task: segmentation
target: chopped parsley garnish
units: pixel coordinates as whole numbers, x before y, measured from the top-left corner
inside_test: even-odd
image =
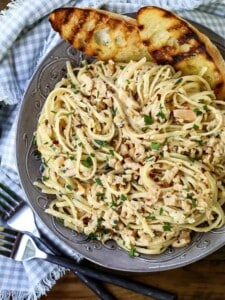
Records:
[[[198,117],[199,116],[203,114],[203,112],[198,108],[194,108],[194,111]]]
[[[36,133],[34,133],[33,138],[33,143],[32,141],[33,145],[37,145],[37,138]]]
[[[206,112],[210,110],[209,109],[207,105],[203,105],[203,107]]]
[[[71,191],[73,190],[72,186],[70,184],[66,184],[65,187],[66,188]]]
[[[71,89],[75,89],[76,88],[75,84],[71,83],[70,87]]]
[[[154,214],[153,213],[149,213],[149,214],[146,218],[148,219],[155,220],[156,218]]]
[[[118,202],[112,201],[110,207],[113,208],[118,207],[122,205],[122,202],[116,203]]]
[[[160,143],[156,142],[152,142],[151,145],[152,150],[159,150],[159,149],[161,145]]]
[[[193,129],[197,130],[198,128],[199,130],[199,126],[195,124],[193,125]]]
[[[173,83],[176,85],[182,82],[183,78],[180,78],[178,79]]]
[[[86,159],[81,161],[82,165],[86,167],[86,168],[90,168],[94,165],[93,164],[92,160],[90,156],[89,155]]]
[[[114,118],[116,116],[117,108],[112,107],[111,112],[112,110],[112,118]]]
[[[163,208],[161,207],[159,211],[159,215],[162,215],[163,213]]]
[[[145,124],[148,125],[152,125],[154,122],[152,118],[148,115],[143,115]]]
[[[96,143],[100,146],[105,147],[109,145],[107,141],[97,140],[95,140],[95,144]]]
[[[96,196],[103,199],[105,197],[105,193],[97,193]]]
[[[191,193],[187,193],[187,199],[189,199],[191,201],[193,209],[194,208],[197,206],[197,201],[193,196]]]
[[[94,240],[92,239],[97,239],[98,235],[97,237],[97,233],[90,233],[88,236],[89,239]]]
[[[114,156],[114,151],[111,149],[110,148],[109,153],[111,156]]]
[[[134,257],[136,253],[136,250],[133,246],[129,251],[128,253],[130,257]]]
[[[166,119],[166,117],[164,113],[163,112],[163,108],[161,104],[160,105],[160,110],[157,114],[156,116],[162,119]]]
[[[169,222],[165,222],[163,226],[163,230],[166,231],[171,231],[172,227],[172,226]]]
[[[101,185],[99,186],[103,186],[102,182],[100,178],[96,178],[95,180],[96,184]]]
[[[97,221],[97,228],[101,228],[102,223],[103,219],[102,218],[98,218]]]
[[[123,201],[127,200],[127,196],[123,194],[121,196],[121,200]]]
[[[200,140],[193,140],[199,145],[203,145],[203,140],[199,139]]]
[[[60,222],[63,226],[64,224],[64,219],[60,218],[58,218],[59,224]]]
[[[50,178],[49,177],[45,176],[42,176],[42,181],[46,181]]]

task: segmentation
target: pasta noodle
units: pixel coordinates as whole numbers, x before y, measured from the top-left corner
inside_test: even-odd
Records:
[[[43,165],[42,182],[35,183],[44,193],[56,195],[45,212],[63,221],[65,226],[103,242],[113,239],[131,255],[142,254],[160,254],[170,246],[183,247],[191,241],[191,232],[206,232],[224,225],[225,218],[222,207],[225,197],[225,155],[225,105],[223,101],[217,100],[207,81],[198,75],[184,76],[168,65],[163,66],[148,62],[144,58],[137,62],[122,63],[97,61],[90,64],[84,62],[82,66],[74,69],[67,62],[67,76],[60,81],[48,96],[38,122],[36,134],[37,145],[42,157]]]

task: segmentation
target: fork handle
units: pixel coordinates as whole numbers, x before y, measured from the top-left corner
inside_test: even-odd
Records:
[[[68,268],[73,271],[81,273],[86,276],[91,277],[103,282],[107,283],[111,283],[119,286],[133,291],[150,297],[154,299],[161,300],[176,300],[176,295],[171,293],[151,286],[138,282],[129,280],[121,276],[107,273],[100,270],[97,270],[86,266],[82,266],[77,263],[71,259],[63,257],[51,255],[47,253],[46,258],[48,261],[64,267]]]
[[[101,282],[92,278],[81,273],[76,270],[71,270],[75,275],[76,276],[89,288],[102,300],[116,300],[116,299],[104,286]],[[52,244],[46,237],[42,236],[40,238],[36,236],[31,235],[32,238],[41,250],[43,245],[49,249],[55,255],[57,255],[61,257],[61,252],[57,249]],[[65,255],[64,258],[66,259]],[[30,233],[27,234],[30,235]]]
[[[81,281],[85,283],[85,285],[89,287],[99,298],[99,299],[106,300],[116,300],[116,298],[108,291],[104,287],[101,283],[94,279],[88,276],[87,276],[80,272],[73,270],[72,271]]]

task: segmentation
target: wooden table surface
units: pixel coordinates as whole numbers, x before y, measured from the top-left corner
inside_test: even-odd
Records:
[[[225,299],[225,248],[223,248],[206,258],[200,261],[179,269],[154,273],[131,276],[134,279],[172,292],[177,294],[179,300],[221,300]],[[75,300],[90,299],[94,300],[98,298],[82,283],[72,273],[68,272],[64,277],[57,281],[56,285],[40,300],[58,300],[56,299],[68,300],[77,299]],[[120,300],[126,299],[135,300],[149,299],[148,297],[142,296],[130,291],[107,284],[107,288]],[[0,0],[0,10],[4,8],[9,1],[7,0]]]

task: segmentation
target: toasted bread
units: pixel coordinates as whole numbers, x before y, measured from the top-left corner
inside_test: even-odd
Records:
[[[157,7],[150,6],[148,7],[144,7],[139,10],[136,17],[140,35],[143,42],[148,48],[150,54],[157,63],[162,64],[170,64],[177,70],[181,70],[183,74],[200,74],[204,67],[206,71],[203,76],[209,83],[216,95],[220,99],[225,99],[225,63],[219,51],[205,35],[201,33],[193,26],[173,13]]]
[[[150,56],[148,51],[141,41],[135,19],[104,11],[90,8],[61,8],[51,12],[49,19],[54,30],[60,33],[61,37],[68,41],[73,47],[82,51],[88,55],[96,57],[101,60],[107,60],[112,59],[115,61],[127,62],[131,60],[138,60],[143,57],[150,59]]]

